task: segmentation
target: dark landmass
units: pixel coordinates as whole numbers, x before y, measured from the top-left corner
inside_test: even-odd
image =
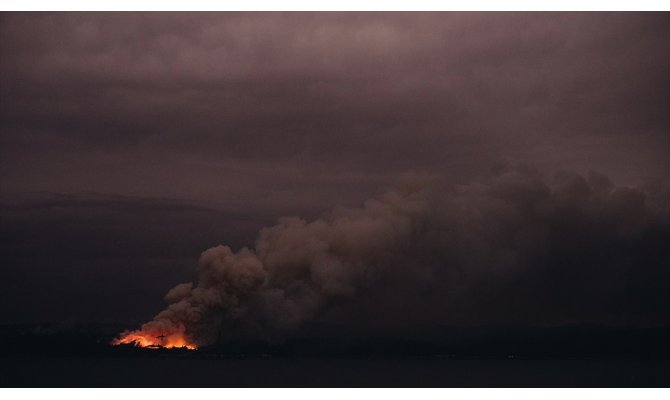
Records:
[[[142,349],[131,345],[111,346],[108,342],[126,326],[91,324],[63,325],[54,324],[1,326],[0,386],[9,387],[337,387],[423,387],[664,387],[670,385],[670,327],[644,328],[623,328],[588,325],[571,325],[553,328],[507,326],[468,327],[416,327],[410,332],[401,332],[402,336],[379,335],[357,336],[338,326],[314,323],[305,327],[300,335],[275,343],[257,340],[238,340],[193,351],[185,349]]]

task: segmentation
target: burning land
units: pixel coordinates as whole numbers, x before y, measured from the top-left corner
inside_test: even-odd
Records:
[[[670,367],[667,362],[670,352],[666,338],[670,332],[669,328],[631,329],[577,325],[554,328],[491,326],[474,328],[438,327],[416,327],[395,337],[384,335],[361,337],[341,326],[309,324],[300,333],[280,343],[255,340],[228,342],[192,350],[185,348],[141,347],[130,344],[109,345],[118,325],[91,325],[74,328],[44,325],[2,326],[1,337],[4,344],[0,356],[0,386],[49,387],[147,387],[327,387],[338,386],[359,387],[382,386],[405,387],[430,386],[488,387],[545,386],[600,386],[631,387],[666,386]]]

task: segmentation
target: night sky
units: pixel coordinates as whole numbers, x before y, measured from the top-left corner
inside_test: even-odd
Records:
[[[165,307],[163,297],[176,284],[193,281],[235,294],[233,302],[248,302],[249,307],[226,308],[234,318],[244,314],[258,326],[286,329],[313,319],[384,326],[406,323],[480,324],[495,323],[558,324],[580,322],[633,325],[668,324],[670,241],[670,13],[1,13],[0,26],[0,318],[3,323],[61,321],[144,323]],[[244,274],[199,254],[221,243],[236,251],[246,246],[263,255],[259,275],[247,259]],[[215,269],[227,267],[226,284],[207,280]],[[189,287],[177,286],[170,301],[178,301]],[[207,255],[226,258],[229,251],[218,247]]]

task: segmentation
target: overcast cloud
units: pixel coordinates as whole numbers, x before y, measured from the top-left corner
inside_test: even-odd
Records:
[[[199,252],[222,242],[236,248],[253,245],[256,230],[288,214],[310,219],[336,205],[356,206],[409,174],[438,174],[448,185],[465,184],[487,173],[502,160],[532,163],[541,171],[572,170],[586,175],[591,169],[606,174],[615,184],[663,193],[670,171],[670,13],[1,13],[0,18],[0,176],[3,276],[18,282],[37,276],[54,297],[69,293],[56,312],[72,318],[92,318],[80,299],[88,293],[72,278],[86,269],[101,306],[120,319],[150,318],[166,289],[191,277]],[[95,278],[115,275],[152,299],[129,314],[105,299],[124,287]],[[44,311],[41,300],[21,314],[11,305],[2,310],[3,319],[43,319],[54,313]],[[3,294],[3,304],[17,304],[27,296],[21,284]]]

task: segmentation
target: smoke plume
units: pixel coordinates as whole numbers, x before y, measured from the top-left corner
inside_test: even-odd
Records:
[[[447,187],[435,176],[408,176],[391,190],[367,201],[359,208],[338,207],[311,222],[295,217],[281,218],[276,225],[261,230],[254,247],[234,251],[223,244],[204,251],[199,260],[199,276],[196,282],[179,284],[166,294],[167,307],[133,334],[184,336],[201,346],[239,334],[260,336],[293,331],[306,321],[319,318],[351,323],[384,326],[415,323],[463,324],[508,323],[556,324],[580,321],[620,324],[659,324],[668,322],[668,294],[670,229],[667,185],[648,189],[617,187],[605,176],[594,173],[585,176],[561,171],[547,178],[531,166],[502,166],[493,170],[490,176],[463,186]]]

